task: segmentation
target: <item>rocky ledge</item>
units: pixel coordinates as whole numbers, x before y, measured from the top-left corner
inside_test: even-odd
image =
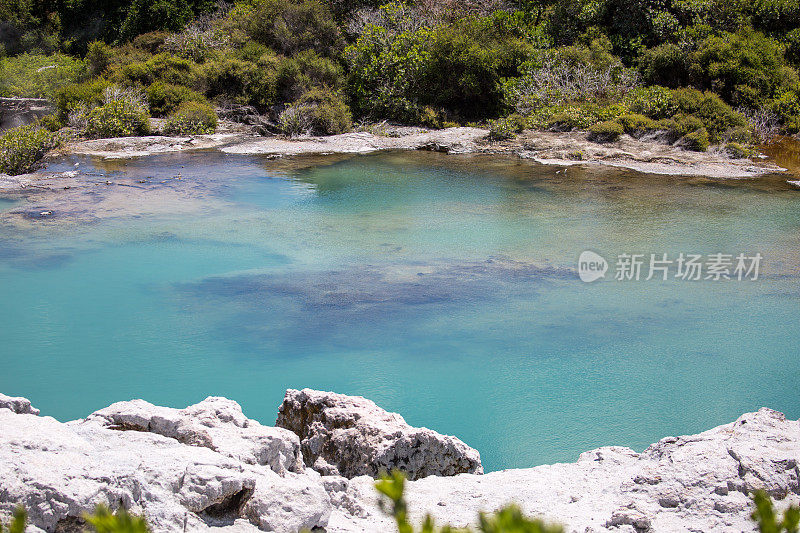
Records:
[[[559,522],[573,532],[751,531],[749,492],[762,487],[784,505],[797,501],[800,493],[800,424],[769,408],[743,415],[736,421],[696,435],[664,438],[641,453],[622,447],[605,447],[582,454],[577,462],[481,474],[480,455],[458,439],[408,425],[399,415],[388,413],[367,399],[305,389],[287,391],[275,427],[264,426],[244,416],[238,403],[214,396],[185,409],[162,408],[140,400],[116,403],[81,420],[64,423],[38,413],[28,400],[0,395],[0,517],[21,503],[29,510],[33,531],[81,531],[83,513],[102,503],[144,514],[155,531],[200,530],[296,532],[304,528],[321,528],[330,532],[393,531],[393,523],[379,511],[372,476],[382,468],[399,467],[418,480],[408,482],[407,494],[413,520],[430,511],[439,521],[461,526],[473,523],[479,510],[490,511],[511,502],[519,503],[527,514]]]

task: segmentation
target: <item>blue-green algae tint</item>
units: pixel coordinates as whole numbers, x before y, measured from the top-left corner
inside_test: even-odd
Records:
[[[548,167],[517,159],[408,153],[270,161],[262,158],[198,153],[146,158],[117,164],[79,160],[86,175],[169,177],[180,173],[183,179],[163,186],[186,194],[182,202],[200,202],[201,208],[153,211],[146,205],[88,222],[41,225],[36,221],[0,226],[0,392],[28,397],[46,414],[65,420],[81,417],[112,402],[136,397],[179,408],[217,394],[238,400],[248,416],[271,425],[285,389],[308,387],[366,396],[414,424],[457,436],[480,451],[487,471],[573,460],[583,451],[605,445],[624,445],[639,450],[663,436],[699,432],[766,405],[800,418],[800,192],[789,189],[782,177],[729,181],[642,175],[622,170]],[[756,281],[613,281],[614,262],[620,253],[681,253],[763,254],[761,278]],[[575,272],[578,255],[589,248],[612,262],[607,280],[584,285]]]

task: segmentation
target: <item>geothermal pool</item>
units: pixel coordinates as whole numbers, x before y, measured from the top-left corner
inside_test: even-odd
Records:
[[[65,197],[0,200],[0,392],[28,397],[45,414],[66,420],[84,416],[115,401],[136,398],[180,408],[214,394],[238,400],[247,416],[271,425],[285,389],[308,387],[366,396],[414,424],[457,436],[480,451],[487,471],[575,460],[580,452],[609,444],[641,449],[667,435],[696,433],[766,405],[800,418],[800,191],[789,190],[781,176],[729,181],[646,175],[622,170],[549,167],[518,159],[414,152],[279,159],[199,152],[117,161],[72,157],[51,165],[51,171],[74,170],[90,185]],[[756,279],[725,279],[676,279],[677,265],[647,281],[650,254],[675,260],[679,254],[763,256]],[[606,277],[589,284],[578,279],[578,256],[589,249],[609,261]],[[642,254],[641,279],[615,280],[620,254]]]

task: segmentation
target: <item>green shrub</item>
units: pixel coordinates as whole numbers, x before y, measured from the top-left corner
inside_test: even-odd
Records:
[[[169,53],[159,53],[143,61],[135,61],[110,70],[108,76],[111,81],[127,86],[132,85],[148,86],[157,81],[186,86],[197,86],[200,78],[200,68],[193,62]]]
[[[711,92],[703,92],[693,89],[679,89],[674,92],[675,99],[679,111],[687,115],[691,114],[700,119],[707,130],[712,142],[720,143],[725,132],[737,127],[741,127],[747,124],[746,118],[740,113],[736,112],[717,95]]]
[[[200,94],[186,87],[160,82],[155,82],[147,88],[146,92],[147,100],[151,114],[156,117],[163,117],[169,115],[179,107],[182,103],[190,101],[199,102],[204,102],[205,98]]]
[[[344,80],[342,67],[337,62],[321,56],[312,50],[306,50],[297,53],[294,57],[285,59],[279,63],[276,80],[278,94],[282,101],[294,101],[305,93],[314,88],[325,87],[337,91],[341,90],[344,85]]]
[[[770,100],[786,90],[797,90],[799,82],[797,72],[786,64],[783,46],[778,42],[750,29],[745,29],[736,33],[710,37],[700,44],[699,48],[693,58],[693,70],[695,83],[704,88],[714,90],[724,100],[737,106],[756,108],[764,105]]]
[[[96,533],[150,533],[150,529],[144,518],[129,514],[124,508],[120,508],[116,513],[112,513],[106,505],[97,505],[94,514],[84,513],[83,518]],[[5,529],[0,522],[0,533],[24,533],[26,529],[27,513],[21,505],[14,510],[12,522]]]
[[[7,57],[0,59],[0,96],[9,97],[40,97],[51,98],[60,88],[79,81],[86,75],[86,67],[84,61],[61,54],[48,55],[32,54],[26,54],[13,57]]]
[[[674,115],[678,107],[675,97],[672,91],[664,87],[656,86],[637,88],[627,94],[625,100],[631,111],[656,120],[670,117]]]
[[[88,46],[86,58],[89,72],[93,77],[101,74],[105,71],[109,64],[112,56],[112,49],[105,43],[101,41],[92,41]]]
[[[684,136],[680,141],[681,146],[689,150],[700,152],[706,152],[710,145],[708,132],[705,128],[701,128]]]
[[[589,140],[594,142],[605,143],[617,141],[624,132],[623,126],[615,121],[604,121],[592,125],[589,129]]]
[[[115,513],[111,513],[110,509],[103,505],[98,505],[95,510],[95,514],[84,514],[85,521],[98,533],[150,533],[150,529],[147,524],[144,518],[130,514],[126,509],[121,508]]]
[[[755,155],[756,153],[753,149],[748,148],[737,142],[730,142],[725,145],[724,149],[728,156],[736,159],[749,158]]]
[[[67,122],[70,113],[80,107],[85,107],[90,109],[98,105],[102,104],[104,95],[106,90],[111,84],[105,79],[96,79],[90,81],[66,86],[56,91],[54,98],[57,115],[62,122]]]
[[[64,125],[58,118],[57,114],[49,114],[42,117],[37,120],[37,124],[51,132],[55,132],[62,128]]]
[[[252,39],[288,55],[304,50],[314,50],[322,55],[333,55],[342,48],[343,43],[339,30],[327,4],[319,0],[255,0],[238,4],[231,14],[231,18],[239,24]]]
[[[142,34],[133,39],[132,43],[134,47],[142,50],[150,54],[155,54],[162,50],[160,49],[165,43],[170,34],[162,31],[155,31]]]
[[[289,135],[300,135],[308,133],[320,135],[332,135],[348,132],[352,127],[352,116],[350,110],[338,93],[325,89],[314,89],[305,94],[295,103],[284,111],[279,118],[279,124],[283,132]]]
[[[645,134],[658,129],[657,123],[653,120],[645,116],[638,114],[628,114],[618,117],[616,120],[622,127],[625,133],[637,138]]]
[[[665,43],[644,52],[639,60],[639,69],[643,82],[649,85],[653,85],[676,88],[689,84],[690,78],[690,54],[675,43]]]
[[[671,142],[673,142],[692,132],[704,127],[702,121],[695,116],[679,114],[670,119],[662,119],[656,123],[657,129],[666,131],[669,135]]]
[[[6,532],[9,533],[25,533],[27,518],[27,513],[23,507],[19,506],[14,510],[11,522],[10,521],[6,527],[0,521],[0,533]]]
[[[28,125],[6,131],[0,138],[0,171],[7,174],[14,175],[32,172],[46,153],[59,144],[59,138],[57,134],[36,125]]]
[[[794,505],[790,505],[784,512],[782,517],[778,516],[774,509],[772,501],[769,495],[763,490],[757,490],[752,495],[755,508],[751,515],[751,519],[755,521],[760,533],[797,533],[800,522],[800,508]]]
[[[146,135],[149,131],[149,116],[144,98],[141,94],[132,90],[122,90],[115,88],[108,88],[105,93],[104,104],[93,109],[88,113],[86,134],[91,137],[118,137],[138,135]]]
[[[503,118],[491,121],[489,125],[489,140],[505,140],[513,138],[527,127],[528,123],[527,119],[523,116],[519,114],[513,114]]]
[[[203,65],[207,89],[206,94],[210,97],[218,97],[240,104],[248,104],[264,109],[276,103],[277,95],[277,70],[271,62],[279,61],[274,56],[261,58],[258,62],[246,61],[238,58],[224,56],[208,61]]]
[[[182,135],[205,134],[210,134],[215,131],[217,124],[217,116],[213,108],[209,104],[195,101],[188,101],[182,103],[168,118],[164,129],[164,133]]]
[[[418,530],[410,523],[407,503],[404,497],[405,477],[400,471],[395,470],[390,475],[384,474],[381,479],[375,482],[375,486],[380,496],[379,503],[381,509],[394,519],[399,533],[413,533],[417,531],[421,533],[456,533],[454,529],[448,525],[437,527],[433,519],[429,514],[424,517],[422,527]],[[561,526],[547,524],[541,520],[526,518],[517,505],[509,505],[493,513],[479,513],[478,519],[479,525],[478,531],[482,533],[564,533]],[[462,533],[474,533],[470,527],[456,530]]]

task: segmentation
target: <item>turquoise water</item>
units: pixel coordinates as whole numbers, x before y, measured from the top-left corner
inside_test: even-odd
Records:
[[[514,159],[410,153],[268,161],[262,158],[196,152],[113,163],[72,158],[52,168],[79,168],[87,181],[129,180],[130,186],[91,189],[90,202],[74,210],[37,201],[5,205],[0,232],[0,392],[28,397],[45,413],[67,421],[117,401],[134,397],[179,408],[214,394],[237,399],[250,417],[272,424],[285,388],[311,387],[367,396],[415,424],[458,436],[481,452],[487,470],[575,460],[580,452],[603,445],[625,445],[640,449],[666,435],[698,432],[765,405],[800,418],[800,327],[800,192],[788,190],[780,177],[734,182],[651,176],[616,170],[559,169]],[[758,281],[613,281],[613,263],[619,253],[761,253],[765,258]],[[578,254],[589,248],[613,262],[608,280],[584,285],[575,272]],[[54,214],[49,220],[7,215],[51,208]]]

